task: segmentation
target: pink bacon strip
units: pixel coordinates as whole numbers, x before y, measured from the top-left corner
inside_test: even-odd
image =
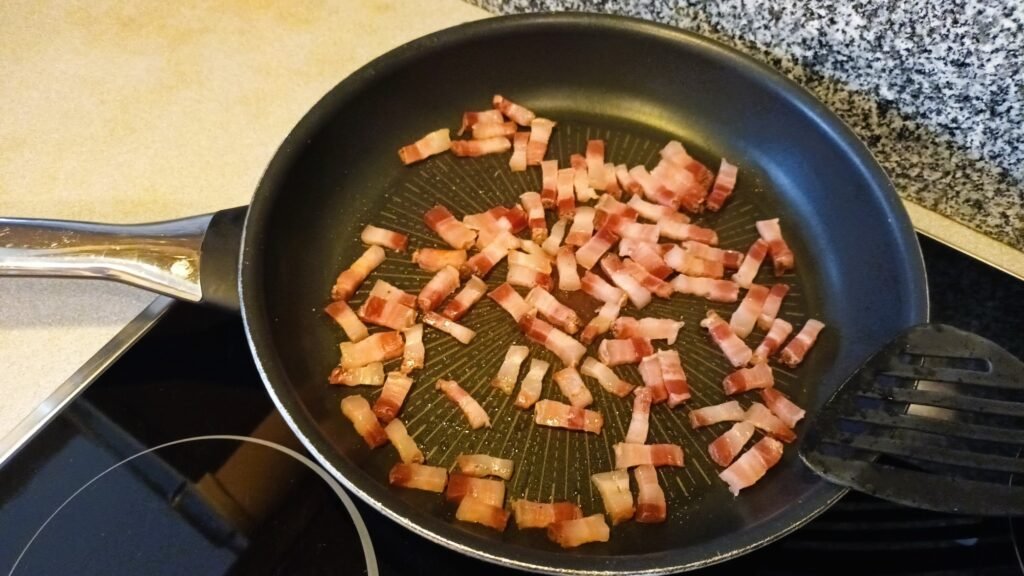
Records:
[[[766,220],[758,221],[755,224],[761,237],[768,245],[770,254],[773,260],[774,274],[780,276],[794,267],[794,255],[783,238],[778,218]]]
[[[744,256],[742,252],[731,250],[725,250],[692,240],[688,240],[681,243],[685,251],[701,259],[720,262],[723,264],[724,268],[736,270],[741,266]]]
[[[793,328],[792,324],[780,318],[776,318],[773,322],[764,339],[754,351],[751,362],[756,363],[763,363],[767,362],[769,357],[777,351],[792,332]]]
[[[426,312],[430,312],[459,287],[459,271],[454,268],[449,266],[444,268],[436,273],[434,277],[422,288],[417,298],[417,305],[420,310]]]
[[[782,350],[779,354],[779,361],[790,367],[795,367],[801,363],[806,354],[814,344],[820,332],[825,326],[823,323],[815,319],[808,319],[798,334]]]
[[[547,535],[550,540],[558,544],[563,548],[574,548],[586,543],[597,542],[608,542],[610,535],[610,530],[601,514],[595,514],[584,518],[557,521],[550,524],[547,528]]]
[[[465,140],[456,140],[451,142],[451,150],[454,155],[460,157],[478,157],[486,155],[506,152],[511,149],[512,145],[511,141],[507,137],[499,136],[485,139]]]
[[[642,164],[629,169],[629,176],[640,185],[643,191],[643,195],[649,200],[668,207],[675,211],[679,209],[679,198],[658,179],[648,172]]]
[[[627,192],[635,196],[643,193],[643,189],[640,185],[631,175],[625,164],[622,164],[615,166],[615,175],[618,182],[623,191]]]
[[[454,321],[461,319],[469,310],[474,305],[485,295],[487,288],[486,283],[476,276],[472,276],[466,283],[462,290],[450,301],[442,311],[442,315]]]
[[[606,219],[603,225],[609,228],[619,236],[625,239],[630,239],[653,244],[658,242],[661,233],[659,225],[655,224],[644,224],[623,217],[618,215],[609,215]]]
[[[536,424],[545,426],[562,428],[596,434],[600,434],[603,424],[603,417],[600,413],[581,408],[574,407],[568,404],[550,400],[539,400],[534,407],[535,415],[534,419]]]
[[[649,341],[643,338],[636,337],[621,339],[604,339],[598,347],[598,358],[608,367],[626,364],[637,364],[644,357],[654,353],[654,349]]]
[[[620,397],[626,397],[635,387],[622,379],[608,366],[598,361],[591,357],[587,357],[580,369],[582,374],[596,379],[602,388],[614,395]]]
[[[615,172],[615,165],[611,163],[605,163],[603,167],[604,177],[604,185],[603,189],[607,195],[617,199],[621,198],[622,194],[622,190],[618,183]]]
[[[671,141],[659,152],[664,160],[669,161],[681,166],[694,175],[700,187],[700,193],[704,196],[706,196],[713,181],[714,176],[709,169],[688,154],[682,144],[677,141]]]
[[[767,434],[783,442],[790,443],[796,439],[795,433],[780,419],[776,416],[764,405],[758,402],[753,402],[744,415],[744,421],[750,423]]]
[[[389,472],[389,483],[393,486],[415,489],[439,493],[444,491],[448,476],[446,468],[413,463],[396,463]]]
[[[478,123],[489,124],[499,124],[504,122],[504,117],[499,110],[492,109],[481,111],[467,111],[463,113],[461,126],[456,135],[462,136],[466,130],[471,128]]]
[[[614,243],[618,240],[618,237],[607,225],[602,227],[582,246],[577,250],[576,255],[577,263],[584,268],[588,270],[592,269],[599,259],[609,251]]]
[[[558,272],[559,282],[559,289],[565,291],[576,291],[581,289],[582,284],[578,272],[577,263],[574,250],[569,246],[563,246],[558,249],[556,260],[556,264]]]
[[[341,356],[340,366],[344,369],[352,369],[376,362],[383,362],[401,356],[404,346],[402,335],[398,332],[384,332],[373,334],[357,343],[345,342],[339,345]]]
[[[692,213],[697,213],[701,211],[704,197],[695,176],[683,167],[672,162],[662,159],[659,164],[649,173],[671,192],[679,206]]]
[[[570,219],[574,217],[576,206],[576,202],[573,183],[575,171],[572,167],[568,168],[559,169],[557,173],[557,194],[556,198],[557,214],[559,219]]]
[[[644,242],[637,242],[624,239],[620,243],[620,256],[624,248],[626,254],[640,265],[650,274],[661,280],[666,278],[674,271],[665,261],[662,257],[660,251],[656,245]]]
[[[668,218],[659,222],[660,226],[660,233],[663,237],[679,241],[693,241],[702,243],[708,245],[717,245],[719,241],[718,236],[716,231],[693,224],[684,223],[675,218]]]
[[[744,288],[749,288],[757,274],[762,263],[768,252],[768,244],[762,239],[758,239],[750,247],[738,271],[732,275],[732,280]]]
[[[554,523],[582,518],[582,509],[577,505],[570,502],[561,502],[547,503],[535,502],[519,498],[511,503],[512,511],[515,518],[517,527],[521,529],[528,528],[546,528]]]
[[[555,256],[557,253],[565,235],[568,221],[563,219],[555,222],[552,226],[547,238],[542,245],[542,249],[550,256]]]
[[[348,305],[344,300],[337,300],[325,307],[324,312],[332,318],[342,329],[350,341],[357,342],[366,338],[369,334],[367,328],[352,309]]]
[[[516,322],[521,322],[527,316],[535,312],[535,309],[526,302],[508,283],[504,283],[488,293],[488,297],[494,301],[513,317]]]
[[[772,369],[765,363],[758,363],[754,367],[740,369],[729,374],[723,379],[723,388],[726,394],[731,396],[740,393],[755,389],[769,388],[774,386],[774,379]]]
[[[748,364],[752,356],[752,351],[732,330],[730,326],[714,311],[708,311],[705,319],[700,322],[701,326],[707,329],[711,337],[720,348],[734,368],[738,368]]]
[[[663,489],[659,486],[657,472],[653,466],[641,465],[634,468],[634,476],[638,485],[637,508],[634,520],[640,523],[657,523],[665,521],[667,514],[667,506]]]
[[[449,502],[460,503],[465,497],[473,497],[493,506],[503,506],[505,494],[505,485],[503,481],[477,477],[454,472],[449,474],[447,487],[445,493],[445,499]]]
[[[747,293],[737,309],[732,314],[730,318],[730,326],[734,333],[741,338],[746,338],[753,329],[762,310],[770,291],[767,287],[757,284],[751,284]]]
[[[540,286],[547,290],[554,289],[554,283],[550,274],[538,271],[528,266],[510,264],[506,278],[507,283],[515,286],[526,287]]]
[[[657,352],[663,382],[668,395],[668,404],[670,408],[674,408],[691,397],[687,379],[678,351],[674,350],[663,350]]]
[[[371,272],[383,262],[385,258],[384,250],[378,246],[370,246],[350,267],[339,274],[333,287],[331,293],[332,300],[347,301]]]
[[[565,239],[565,244],[572,246],[582,246],[586,244],[593,235],[595,211],[593,207],[585,206],[578,206],[573,218],[573,222]]]
[[[434,328],[450,335],[462,344],[468,344],[476,335],[475,331],[468,328],[434,312],[425,312],[422,317],[423,323]]]
[[[466,496],[460,503],[456,511],[456,519],[460,521],[479,524],[493,529],[499,532],[504,532],[511,513],[498,506],[492,505],[472,496]]]
[[[593,474],[591,480],[599,492],[606,512],[614,525],[629,519],[633,517],[635,511],[632,494],[630,490],[628,472],[624,470],[613,470],[609,471]]]
[[[801,419],[806,415],[806,411],[798,406],[782,393],[774,388],[767,388],[760,391],[761,397],[771,412],[777,416],[787,427],[794,428]]]
[[[387,442],[387,436],[371,409],[367,400],[361,396],[353,395],[345,397],[341,402],[341,410],[344,416],[351,421],[356,431],[371,448],[376,448]]]
[[[627,298],[626,293],[621,289],[611,285],[602,278],[593,273],[588,271],[584,275],[581,280],[581,285],[583,292],[600,301],[610,304],[614,304],[620,306],[624,304]]]
[[[477,234],[465,226],[462,222],[458,221],[446,207],[440,205],[436,205],[424,214],[424,222],[430,229],[436,233],[447,243],[456,249],[463,250],[472,246]]]
[[[650,390],[651,396],[652,404],[656,404],[667,401],[668,397],[668,392],[665,386],[660,362],[656,353],[643,358],[638,366],[638,370],[645,385],[646,389]]]
[[[485,426],[489,428],[491,424],[487,414],[477,401],[473,398],[455,381],[451,380],[439,379],[436,383],[435,388],[441,391],[463,411],[472,429],[478,429]]]
[[[537,359],[531,359],[531,363],[529,368],[521,383],[519,392],[514,403],[515,406],[523,409],[527,409],[534,405],[540,397],[542,391],[543,379],[550,367],[549,363],[545,361]]]
[[[728,484],[730,492],[735,496],[743,489],[753,485],[772,467],[782,458],[783,445],[771,438],[763,438],[725,470],[719,474],[720,478]]]
[[[491,380],[491,386],[495,387],[507,395],[511,394],[518,379],[518,375],[522,364],[529,354],[529,347],[518,345],[512,345],[507,352],[496,376]]]
[[[745,413],[737,401],[730,401],[720,404],[701,408],[690,411],[689,416],[691,427],[695,429],[725,421],[744,421]]]
[[[389,440],[399,454],[399,457],[404,464],[424,463],[424,455],[408,432],[403,423],[399,419],[394,419],[385,426],[384,430]]]
[[[539,162],[542,169],[542,183],[541,200],[544,208],[553,208],[557,206],[558,188],[558,164],[557,160],[549,160]],[[528,147],[528,165],[534,165],[530,160]]]
[[[331,373],[328,380],[330,384],[351,386],[364,385],[372,385],[376,386],[384,383],[383,363],[372,363],[354,369],[346,370],[338,366]]]
[[[612,329],[616,338],[632,338],[637,337],[649,340],[666,340],[667,344],[671,345],[675,343],[680,329],[684,326],[684,322],[670,319],[654,318],[643,318],[638,320],[631,317],[620,317],[614,323]]]
[[[585,159],[585,165],[588,176],[588,183],[591,188],[598,190],[605,190],[606,186],[604,173],[605,157],[605,141],[599,140],[587,140]]]
[[[533,315],[526,315],[519,322],[520,329],[533,341],[544,346],[558,357],[567,366],[576,366],[586,352],[586,347],[565,333],[544,321],[537,318]]]
[[[731,281],[709,278],[693,277],[681,274],[673,278],[670,283],[676,292],[702,297],[711,301],[728,303],[738,301],[739,285]]]
[[[707,277],[719,279],[724,276],[724,266],[721,261],[705,260],[694,255],[677,246],[673,246],[670,250],[664,254],[664,258],[665,262],[674,269],[682,274],[689,276],[702,277]]]
[[[655,203],[646,201],[637,194],[629,199],[627,205],[636,211],[640,217],[655,223],[659,223],[669,220],[675,220],[681,224],[686,224],[690,222],[690,218],[686,215],[675,210],[670,207]]]
[[[712,190],[708,196],[705,203],[706,208],[713,212],[719,211],[726,201],[731,195],[735,186],[738,170],[736,166],[731,164],[724,158],[722,158],[719,170],[713,185]]]
[[[429,133],[424,136],[412,144],[403,147],[398,150],[398,154],[403,164],[408,165],[426,159],[426,158],[446,151],[451,148],[452,143],[450,139],[450,129],[444,128]]]
[[[466,250],[452,250],[428,248],[421,248],[413,252],[412,258],[412,262],[416,264],[422,269],[429,272],[436,272],[447,266],[451,266],[459,269],[466,261],[468,256]]]
[[[492,105],[504,115],[514,121],[521,126],[530,126],[536,115],[528,109],[505,98],[499,94],[495,94],[492,99]]]
[[[563,304],[540,286],[536,286],[526,296],[526,302],[536,308],[543,317],[569,334],[575,334],[580,328],[581,321],[574,310]]]
[[[542,118],[536,118],[530,122],[531,129],[527,146],[527,165],[535,165],[542,164],[544,160],[551,135],[556,123],[548,119]]]
[[[364,244],[381,246],[387,248],[400,252],[404,252],[406,250],[408,239],[407,235],[368,224],[363,230],[361,234],[361,240]]]
[[[674,291],[671,284],[652,274],[642,266],[630,258],[626,258],[622,260],[623,270],[636,281],[645,289],[654,294],[662,298],[670,298]]]
[[[606,254],[601,260],[601,267],[615,285],[624,291],[632,304],[639,309],[644,308],[651,300],[651,292],[626,271],[624,264],[618,257],[613,254]]]
[[[638,444],[618,443],[613,446],[615,457],[615,469],[625,469],[641,465],[648,465],[656,467],[665,466],[680,467],[684,466],[684,457],[682,448],[674,444]]]
[[[499,235],[494,238],[483,250],[468,259],[460,269],[460,274],[465,277],[473,275],[484,277],[502,260],[507,256],[509,251],[521,245],[519,240],[506,231],[502,231]]]
[[[399,372],[392,372],[388,375],[380,394],[373,407],[373,413],[381,423],[386,424],[396,418],[413,384],[413,380],[406,375]]]
[[[509,459],[504,459],[484,454],[473,454],[467,455],[463,454],[456,457],[456,465],[462,474],[469,476],[481,478],[488,476],[494,476],[499,477],[505,480],[510,480],[512,476],[514,468],[514,462]]]
[[[622,219],[628,221],[636,221],[638,213],[626,204],[607,194],[600,197],[596,205],[595,225],[599,226],[603,226],[610,216],[617,216]]]
[[[529,134],[525,132],[514,133],[513,140],[513,152],[510,158],[509,163],[510,171],[515,172],[522,172],[526,170],[527,166],[527,149]]]
[[[498,137],[508,137],[516,134],[517,126],[514,122],[478,122],[472,126],[472,138],[475,140],[480,140]],[[524,136],[529,136],[525,132]],[[525,154],[525,148],[523,153]]]
[[[548,233],[544,209],[540,195],[535,192],[524,192],[520,197],[522,205],[528,216],[531,233],[531,237],[534,242],[541,243],[548,237]]]
[[[755,427],[747,422],[738,422],[708,445],[708,452],[712,460],[721,467],[728,467],[755,433]]]
[[[578,371],[574,368],[568,367],[553,374],[553,378],[562,393],[569,401],[572,406],[579,408],[584,408],[593,403],[593,397]]]
[[[764,330],[768,330],[772,325],[781,307],[782,301],[789,290],[789,286],[785,284],[774,284],[771,288],[762,308],[757,320],[757,326]]]
[[[645,444],[648,435],[650,410],[652,402],[652,393],[650,389],[645,386],[636,388],[634,394],[634,398],[631,419],[623,442],[635,444]]]
[[[414,309],[403,305],[396,300],[387,300],[371,294],[357,312],[359,318],[368,323],[386,327],[395,330],[404,330],[414,324],[416,313]]]
[[[576,201],[581,204],[598,198],[594,189],[590,187],[586,161],[584,157],[578,154],[572,154],[569,161],[573,171],[573,185],[576,197]]]
[[[425,348],[423,342],[423,324],[416,324],[402,331],[405,342],[400,370],[402,373],[409,374],[412,370],[424,367],[425,359]]]
[[[609,331],[612,327],[621,310],[621,306],[616,302],[605,302],[597,315],[586,325],[580,339],[583,344],[590,344],[597,337]]]
[[[383,280],[377,280],[374,284],[369,295],[371,297],[377,297],[389,301],[396,302],[408,308],[415,308],[416,304],[416,297],[398,288]]]

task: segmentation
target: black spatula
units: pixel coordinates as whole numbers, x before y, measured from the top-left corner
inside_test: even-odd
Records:
[[[979,515],[1024,515],[1024,363],[1002,348],[981,337],[943,324],[918,325],[901,334],[860,368],[827,402],[802,441],[800,455],[808,466],[828,480],[894,502],[930,510]]]

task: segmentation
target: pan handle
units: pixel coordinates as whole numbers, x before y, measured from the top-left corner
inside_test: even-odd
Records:
[[[145,224],[117,225],[53,220],[0,218],[0,276],[95,278],[111,279],[186,301],[204,303],[238,311],[238,267],[241,238],[247,206],[182,219]]]

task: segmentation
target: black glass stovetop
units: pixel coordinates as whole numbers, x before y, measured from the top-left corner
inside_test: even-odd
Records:
[[[252,363],[239,318],[189,305],[175,305],[157,325],[0,470],[0,573],[25,574],[263,575],[380,573],[388,575],[479,574],[501,575],[516,573],[467,558],[413,535],[358,501],[354,518],[328,475],[303,457],[301,446],[271,404]],[[700,574],[1022,574],[1011,523],[1007,519],[954,516],[913,510],[852,493],[819,518],[776,543]],[[929,270],[933,319],[978,332],[1024,357],[1024,337],[1016,331],[1024,312],[1024,284],[926,239],[921,239]],[[374,553],[369,561],[365,553],[367,534]]]

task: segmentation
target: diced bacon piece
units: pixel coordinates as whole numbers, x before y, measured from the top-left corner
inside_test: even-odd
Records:
[[[755,389],[771,388],[774,384],[774,379],[772,369],[765,363],[758,363],[754,367],[740,369],[729,374],[723,379],[723,387],[726,394],[731,396],[740,393]]]
[[[766,363],[769,357],[777,351],[792,332],[793,328],[792,324],[780,318],[776,318],[773,322],[764,339],[755,350],[752,357],[751,362],[756,363]]]
[[[720,261],[705,260],[694,255],[677,246],[673,246],[664,256],[665,262],[674,269],[682,274],[689,276],[701,277],[720,278],[724,277],[724,266]]]
[[[567,366],[576,366],[586,352],[586,347],[564,332],[533,315],[526,315],[519,322],[520,329],[532,340],[544,346],[558,357]]]
[[[399,419],[394,419],[387,424],[384,428],[385,433],[392,444],[396,449],[402,462],[407,464],[424,462],[424,455],[408,432],[403,423]]]
[[[750,423],[770,436],[787,443],[793,442],[796,438],[795,432],[776,416],[764,405],[758,402],[753,402],[744,415],[744,421]]]
[[[652,404],[657,404],[668,400],[668,392],[665,386],[661,368],[661,364],[656,353],[643,358],[638,366],[638,370],[645,385],[644,387],[650,391]]]
[[[406,375],[399,372],[389,373],[379,396],[373,407],[373,411],[379,421],[386,424],[396,417],[414,381]]]
[[[631,175],[625,164],[620,164],[615,167],[615,175],[618,182],[623,191],[627,192],[633,195],[639,195],[643,193],[643,189],[640,185]]]
[[[615,173],[615,165],[611,163],[605,163],[603,167],[603,188],[598,188],[605,190],[606,194],[616,199],[621,198],[622,190],[618,183]]]
[[[731,281],[718,279],[693,277],[681,274],[673,278],[670,283],[676,292],[702,297],[715,302],[734,302],[738,299],[739,285]]]
[[[620,237],[650,243],[657,243],[660,236],[660,227],[656,224],[645,224],[630,220],[617,215],[609,215],[605,221],[604,226],[608,227]]]
[[[513,140],[513,152],[509,161],[509,167],[512,172],[522,172],[526,170],[527,166],[527,143],[529,138],[529,134],[525,132],[514,133]]]
[[[531,236],[534,242],[542,243],[548,236],[547,224],[546,224],[544,208],[542,204],[540,195],[535,192],[526,192],[520,195],[520,199],[524,209],[527,213],[531,230]]]
[[[416,304],[416,297],[398,288],[383,280],[377,280],[374,284],[370,292],[369,296],[395,302],[408,308],[415,308]]]
[[[412,370],[424,367],[425,355],[425,348],[422,341],[423,331],[423,324],[416,324],[402,331],[405,342],[402,361],[400,371],[405,374],[409,374]]]
[[[741,338],[746,338],[752,330],[763,308],[765,301],[769,294],[769,289],[765,286],[757,284],[751,284],[747,293],[737,309],[732,314],[730,318],[730,326],[735,334]]]
[[[774,284],[771,288],[762,308],[757,320],[757,326],[764,330],[770,329],[781,307],[782,301],[789,290],[789,286],[785,284]]]
[[[541,199],[543,207],[547,209],[556,207],[558,194],[558,174],[559,172],[557,160],[547,160],[540,162],[542,170],[542,184]],[[528,165],[534,165],[529,160],[529,147],[528,150]]]
[[[744,254],[738,251],[721,249],[704,243],[692,240],[688,240],[681,243],[682,247],[686,252],[704,260],[721,262],[724,267],[728,269],[739,269],[744,258]]]
[[[508,137],[516,134],[517,126],[514,122],[478,122],[472,126],[472,138],[476,140],[480,140],[498,137]],[[528,133],[522,133],[527,137]]]
[[[588,140],[586,148],[585,165],[588,176],[588,183],[591,188],[598,190],[606,190],[604,173],[605,147],[604,140],[597,140]]]
[[[404,165],[409,165],[445,151],[451,148],[452,143],[450,139],[450,129],[444,128],[429,133],[424,136],[412,144],[403,147],[398,150],[398,154],[401,160]]]
[[[375,362],[384,362],[401,356],[404,346],[402,335],[398,332],[383,332],[381,333],[373,334],[357,343],[345,342],[340,344],[341,359],[340,366],[346,370],[357,368]]]
[[[531,359],[531,363],[529,369],[523,379],[517,396],[514,403],[519,408],[527,409],[534,405],[540,397],[542,391],[543,379],[547,372],[550,366],[549,362],[537,359]]]
[[[488,297],[493,300],[507,312],[508,312],[518,324],[524,317],[534,312],[534,308],[527,303],[508,283],[504,283],[488,293]]]
[[[575,368],[569,367],[559,371],[553,374],[553,378],[563,395],[566,396],[572,406],[580,408],[584,408],[593,403],[593,397],[579,373]]]
[[[520,499],[512,502],[512,510],[518,529],[531,528],[546,528],[553,523],[582,518],[582,510],[578,505],[568,502],[541,503]]]
[[[667,507],[664,492],[658,483],[657,472],[653,466],[641,465],[634,468],[634,474],[638,487],[637,508],[635,518],[638,523],[657,523],[665,521],[667,514]]]
[[[521,240],[521,249],[532,257],[541,259],[549,262],[554,260],[553,256],[544,251],[541,246],[531,240]]]
[[[629,169],[629,174],[639,185],[643,189],[643,194],[647,199],[663,205],[675,210],[679,210],[679,198],[658,179],[651,175],[643,165],[639,165]]]
[[[787,427],[793,429],[802,418],[806,415],[806,411],[798,406],[782,393],[774,388],[765,388],[760,391],[761,397],[771,412],[777,416]]]
[[[385,260],[384,250],[378,246],[370,246],[352,265],[338,276],[331,292],[331,300],[338,300],[347,301],[371,272]]]
[[[582,374],[597,379],[600,386],[610,393],[619,397],[625,397],[634,390],[634,386],[623,380],[607,365],[591,357],[587,357],[580,369]]]
[[[723,352],[733,367],[739,368],[748,364],[752,356],[752,351],[732,330],[730,326],[714,311],[708,311],[705,319],[701,321],[701,326],[707,329],[711,337]]]
[[[535,417],[535,423],[543,426],[563,428],[571,430],[583,431],[595,434],[600,434],[603,424],[603,417],[600,413],[576,407],[560,402],[545,399],[537,401],[534,407]]]
[[[526,359],[529,353],[529,347],[518,345],[512,345],[507,352],[496,376],[491,382],[491,386],[497,388],[507,395],[510,395],[513,390],[516,383],[522,362]]]
[[[513,235],[528,227],[529,219],[527,214],[518,204],[510,208],[500,206],[490,209],[493,211],[501,211],[497,218],[499,226],[504,230],[510,231]]]
[[[635,511],[632,494],[630,490],[628,472],[624,470],[614,470],[591,475],[591,479],[601,496],[605,510],[614,525],[633,517]]]
[[[476,276],[472,276],[466,283],[462,290],[450,301],[442,311],[442,315],[454,321],[458,321],[468,312],[471,307],[483,297],[487,290],[487,286],[485,282]]]
[[[621,306],[616,302],[605,302],[598,313],[585,327],[580,338],[581,342],[588,345],[597,337],[609,331],[621,310]]]
[[[801,363],[806,354],[814,344],[820,332],[825,326],[823,323],[815,319],[808,319],[798,334],[783,348],[779,354],[779,361],[790,367],[795,367]]]
[[[528,109],[505,98],[499,94],[495,94],[492,99],[492,104],[495,109],[499,110],[502,114],[515,122],[521,126],[530,126],[536,115]]]
[[[422,317],[423,323],[434,328],[450,335],[462,344],[468,344],[476,335],[475,331],[468,328],[434,312],[425,312]]]
[[[720,478],[728,484],[730,492],[735,496],[743,489],[754,484],[772,467],[781,459],[784,445],[769,437],[764,437],[725,470],[719,474]]]
[[[505,486],[504,481],[476,477],[453,472],[449,476],[445,496],[447,501],[457,503],[468,497],[473,497],[493,506],[504,506]]]
[[[687,379],[678,351],[674,350],[663,350],[657,352],[658,359],[665,388],[668,394],[667,402],[670,408],[674,408],[691,397]]]
[[[349,386],[364,385],[382,385],[384,382],[384,377],[383,364],[378,362],[356,368],[347,370],[339,366],[332,371],[329,377],[329,383]]]
[[[357,342],[366,338],[369,334],[367,328],[352,309],[348,305],[344,300],[336,300],[324,308],[325,313],[332,317],[342,329],[350,341]]]
[[[652,393],[650,389],[645,386],[636,388],[634,392],[634,399],[630,423],[624,440],[626,443],[641,444],[645,443],[648,435],[650,410],[652,402]]]
[[[468,214],[462,219],[465,226],[478,232],[476,243],[478,248],[485,247],[503,232],[508,232],[514,235],[526,227],[529,222],[527,215],[518,205],[511,208],[499,205],[480,213],[474,214]],[[518,242],[514,245],[518,247]]]
[[[633,259],[649,273],[660,280],[663,280],[672,273],[672,268],[666,263],[656,245],[644,242],[627,241],[624,239],[621,244],[627,247],[627,251],[626,255]]]
[[[488,124],[502,123],[505,119],[499,110],[492,109],[483,111],[467,111],[463,113],[461,126],[456,135],[462,136],[465,131],[470,128],[479,123]]]
[[[558,521],[554,522],[547,527],[547,535],[550,540],[558,544],[563,548],[574,548],[590,542],[608,542],[610,535],[610,530],[601,514],[596,514],[583,518]]]
[[[569,246],[562,246],[558,251],[556,261],[556,265],[558,270],[559,284],[559,289],[565,291],[576,291],[581,289],[581,281],[578,272],[577,264],[574,250]]]
[[[422,269],[429,272],[436,272],[442,269],[446,266],[451,266],[459,269],[466,261],[468,256],[466,250],[452,250],[428,248],[420,248],[413,253],[412,258],[412,262],[416,264]]]
[[[415,310],[400,303],[396,300],[386,300],[371,294],[358,311],[359,318],[368,323],[386,327],[396,330],[403,330],[415,324]]]
[[[415,463],[396,463],[389,472],[389,483],[393,486],[415,489],[439,493],[443,493],[447,480],[447,472],[446,468]]]
[[[408,239],[407,235],[368,224],[361,233],[361,240],[364,244],[381,246],[387,248],[400,252],[404,252],[407,246]]]
[[[552,256],[556,255],[565,235],[568,221],[563,219],[557,221],[552,225],[551,230],[546,239],[542,245],[542,249],[547,253]]]
[[[570,157],[570,162],[573,172],[573,185],[577,203],[584,203],[598,198],[594,189],[590,187],[589,182],[587,163],[583,156],[573,153]]]
[[[737,422],[727,431],[710,443],[708,447],[708,451],[711,458],[715,463],[722,467],[728,467],[735,458],[742,450],[743,446],[751,439],[754,433],[755,429],[753,425],[747,422]]]
[[[556,202],[558,219],[570,219],[575,215],[576,203],[573,183],[575,172],[574,168],[567,168],[559,169],[557,173],[557,191]]]
[[[696,178],[698,185],[698,191],[702,198],[706,196],[713,181],[714,176],[709,169],[689,155],[679,141],[670,141],[660,152],[663,159],[683,167],[692,174]]]
[[[618,240],[618,236],[605,225],[596,232],[587,242],[576,251],[576,257],[577,263],[585,269],[590,270],[606,252],[611,249],[612,245]]]
[[[367,400],[361,396],[354,395],[345,397],[341,402],[341,410],[344,416],[351,421],[356,431],[371,448],[376,448],[387,442],[387,437],[384,430],[373,413]]]
[[[724,158],[722,158],[719,170],[713,185],[713,188],[706,200],[705,205],[707,209],[713,212],[717,212],[731,195],[735,186],[737,175],[737,167],[731,164]]]
[[[730,401],[720,404],[701,408],[689,411],[689,419],[693,429],[714,424],[725,421],[743,421],[745,413],[737,401]]]
[[[780,276],[794,267],[794,255],[783,238],[778,218],[757,221],[755,225],[761,237],[768,245],[770,254],[773,262],[774,274]]]
[[[432,310],[459,287],[459,272],[454,268],[449,266],[444,268],[436,273],[434,277],[426,284],[420,292],[417,298],[417,305],[421,311],[428,312]]]
[[[611,285],[602,278],[593,273],[588,271],[584,275],[581,280],[581,286],[583,291],[594,298],[608,304],[613,304],[620,306],[624,304],[627,298],[626,293],[621,289]]]
[[[670,207],[659,204],[646,201],[637,194],[629,199],[627,205],[638,213],[640,217],[653,222],[659,223],[665,220],[674,220],[681,224],[686,224],[690,222],[690,218],[684,214],[675,210]]]
[[[691,212],[696,213],[701,211],[704,195],[695,176],[684,168],[672,162],[663,160],[649,173],[656,179],[664,185],[672,194],[680,206]]]
[[[615,455],[615,469],[625,469],[641,465],[648,465],[656,467],[665,466],[680,467],[684,466],[684,457],[682,448],[674,444],[640,444],[618,443],[613,447]]]
[[[542,273],[550,273],[552,270],[551,259],[545,254],[532,254],[516,251],[510,251],[508,257],[510,266],[523,266]]]
[[[678,332],[683,326],[685,322],[670,319],[652,318],[643,318],[638,320],[631,317],[620,317],[615,322],[612,329],[616,338],[632,338],[636,337],[648,340],[666,340],[669,345],[674,344],[677,338]]]
[[[602,363],[610,367],[626,364],[638,364],[643,357],[653,354],[654,350],[650,342],[643,338],[636,337],[621,339],[604,339],[598,347],[598,355]]]
[[[651,292],[641,284],[627,272],[621,260],[616,256],[612,254],[607,254],[601,260],[601,267],[609,277],[613,283],[624,291],[632,304],[639,309],[644,308],[651,300]]]
[[[594,229],[594,221],[595,211],[593,207],[585,206],[579,206],[576,210],[571,227],[565,239],[565,244],[573,246],[582,246],[588,242],[593,235]]]
[[[542,118],[534,118],[530,124],[531,130],[529,133],[529,138],[527,148],[527,165],[543,165],[551,134],[556,123],[548,119]],[[554,166],[557,167],[557,161]],[[545,191],[548,189],[545,185]]]
[[[465,522],[477,523],[502,532],[506,529],[510,513],[500,506],[496,506],[471,496],[467,496],[461,500],[456,512],[456,519]]]
[[[744,288],[749,288],[757,274],[760,267],[768,251],[768,245],[763,239],[758,239],[750,247],[738,271],[732,275],[732,280]]]
[[[662,298],[669,298],[673,294],[674,290],[670,284],[647,271],[644,267],[629,258],[622,260],[623,270],[631,277],[639,283],[645,289]]]
[[[560,302],[547,291],[537,285],[526,295],[526,302],[536,308],[539,313],[553,324],[570,334],[574,334],[579,330],[581,321],[574,311]]]
[[[554,283],[550,274],[540,272],[528,266],[514,265],[509,265],[508,272],[506,278],[507,283],[515,286],[526,287],[540,286],[548,290],[554,289]]]
[[[476,238],[476,234],[453,216],[451,212],[444,206],[438,205],[428,210],[424,215],[424,220],[427,226],[441,237],[447,243],[456,249],[463,250],[472,246]]]
[[[478,429],[485,426],[489,428],[491,424],[487,414],[477,401],[468,394],[456,381],[452,380],[439,379],[436,383],[435,388],[441,391],[463,411],[472,429]]]
[[[610,216],[616,216],[625,221],[636,221],[638,214],[630,207],[625,203],[619,201],[614,197],[608,194],[603,194],[599,199],[595,207],[596,211],[595,218],[595,225],[599,227],[603,226]]]
[[[661,236],[674,240],[681,241],[694,241],[709,245],[717,245],[719,241],[717,233],[714,230],[696,225],[683,222],[676,218],[668,218],[659,222]]]
[[[502,153],[511,149],[512,145],[511,141],[506,137],[492,137],[492,138],[473,140],[456,140],[451,142],[451,150],[454,155],[461,157],[478,157],[490,154]]]
[[[460,274],[465,277],[476,275],[484,278],[499,262],[505,258],[510,250],[520,245],[519,240],[506,231],[502,231],[482,250],[468,259],[460,269]]]
[[[459,455],[456,459],[456,465],[462,474],[469,476],[481,478],[488,476],[495,476],[506,480],[510,480],[512,476],[514,468],[514,462],[509,459],[504,459],[484,454],[471,454],[469,455]]]

